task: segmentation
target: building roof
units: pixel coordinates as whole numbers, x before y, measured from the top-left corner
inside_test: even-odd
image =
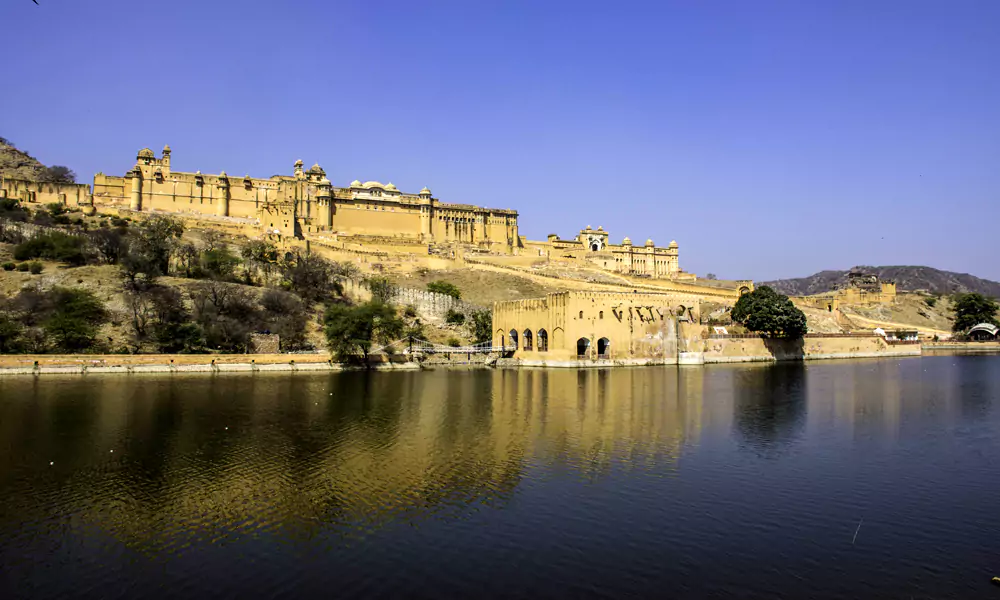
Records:
[[[995,337],[1000,332],[1000,328],[996,326],[989,323],[984,322],[976,325],[970,329],[968,333],[971,334],[974,332],[985,332]]]

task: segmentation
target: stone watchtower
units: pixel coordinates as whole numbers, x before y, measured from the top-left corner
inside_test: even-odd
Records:
[[[315,189],[315,197],[317,209],[316,215],[319,226],[326,228],[332,228],[333,204],[333,199],[332,184],[326,176],[324,169],[315,163],[311,168],[302,175],[311,187]],[[301,173],[301,161],[297,161],[296,166],[296,176],[298,177]]]
[[[421,239],[426,241],[432,239],[432,226],[433,222],[432,217],[433,203],[432,192],[427,187],[423,187],[419,192],[420,214],[420,229]]]
[[[219,176],[217,186],[217,190],[219,197],[219,201],[216,208],[216,216],[225,217],[229,216],[230,192],[230,184],[229,179],[225,171],[222,171]]]

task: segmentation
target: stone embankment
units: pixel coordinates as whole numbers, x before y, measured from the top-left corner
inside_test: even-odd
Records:
[[[345,365],[333,362],[327,354],[258,354],[254,355],[0,355],[0,375],[59,375],[171,373],[243,373],[266,372],[331,372],[345,370]],[[421,367],[415,363],[386,361],[373,366],[376,370],[415,370]]]
[[[970,342],[927,342],[923,343],[922,348],[925,353],[930,353],[938,351],[945,352],[978,353],[989,354],[1000,353],[1000,341]]]

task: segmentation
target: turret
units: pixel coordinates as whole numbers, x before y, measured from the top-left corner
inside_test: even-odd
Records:
[[[320,225],[326,228],[332,227],[333,206],[332,197],[332,183],[324,176],[317,182],[317,191],[316,196],[319,209]]]
[[[229,207],[230,193],[229,180],[227,175],[224,170],[219,176],[217,187],[217,190],[219,195],[217,208],[216,212],[217,216],[225,217],[229,216]]]
[[[131,181],[131,190],[130,209],[134,211],[141,211],[142,205],[141,197],[142,191],[142,172],[140,167],[137,164],[129,174]]]
[[[296,160],[293,166],[294,172],[294,176],[298,179],[304,179],[303,165],[304,165],[303,161],[300,159]]]

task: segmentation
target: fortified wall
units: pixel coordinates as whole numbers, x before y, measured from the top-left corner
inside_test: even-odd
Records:
[[[69,207],[80,208],[87,214],[93,214],[93,207],[90,186],[86,184],[41,182],[10,178],[0,176],[0,198],[6,198],[15,199],[23,203],[50,204],[54,203]]]
[[[895,303],[897,294],[896,285],[894,281],[880,279],[877,275],[868,273],[854,268],[848,273],[846,282],[841,284],[832,292],[810,296],[796,296],[790,297],[794,302],[803,306],[835,312],[839,310],[841,304],[858,305],[891,304]]]
[[[177,171],[172,168],[172,152],[168,145],[159,158],[148,147],[138,152],[135,165],[122,176],[99,174],[94,176],[93,199],[94,205],[143,212],[152,211],[186,216],[211,215],[220,218],[254,219],[264,235],[301,238],[318,235],[335,239],[377,237],[413,241],[427,244],[435,242],[458,242],[477,246],[496,252],[513,253],[519,244],[517,211],[440,202],[426,186],[416,194],[402,192],[391,183],[355,181],[345,187],[335,187],[318,164],[304,171],[302,160],[294,162],[292,175],[275,175],[267,179],[244,176]]]
[[[696,278],[695,274],[686,273],[679,267],[679,247],[676,241],[672,241],[666,248],[656,246],[652,239],[647,239],[643,246],[633,246],[630,237],[625,237],[621,244],[612,244],[609,240],[609,234],[600,226],[595,230],[588,226],[580,231],[572,240],[560,239],[557,234],[550,234],[545,242],[522,240],[522,244],[527,250],[536,252],[542,256],[560,255],[564,257],[575,257],[582,258],[604,270],[643,277],[694,282]]]
[[[482,308],[448,295],[412,288],[397,287],[391,301],[395,305],[404,307],[410,305],[414,306],[419,315],[436,318],[444,318],[450,309],[465,314]],[[363,281],[348,280],[344,285],[345,294],[350,297],[362,301],[368,301],[373,297],[368,285]]]

